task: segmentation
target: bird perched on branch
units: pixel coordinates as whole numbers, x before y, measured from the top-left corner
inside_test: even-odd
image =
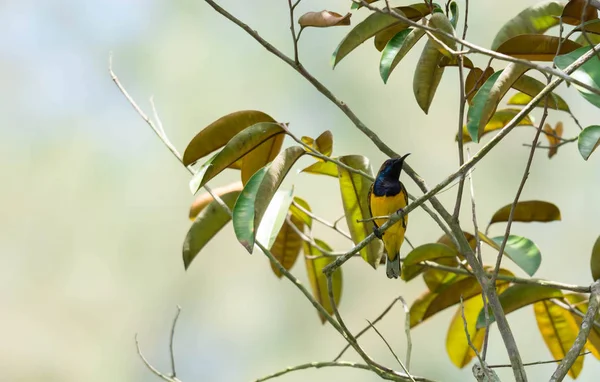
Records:
[[[399,179],[405,158],[411,153],[402,157],[389,159],[383,163],[373,183],[370,188],[368,196],[369,204],[369,209],[372,217],[383,216],[388,216],[406,207],[408,200],[408,195],[403,185]],[[402,218],[382,233],[378,230],[388,219],[374,219],[375,228],[374,232],[377,237],[383,240],[387,255],[386,268],[386,273],[389,278],[398,278],[400,274],[400,248],[403,242],[408,220],[408,216],[403,216]]]

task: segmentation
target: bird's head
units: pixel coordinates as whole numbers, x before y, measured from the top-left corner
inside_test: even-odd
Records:
[[[378,178],[399,179],[400,174],[402,169],[405,158],[411,154],[409,153],[401,157],[388,159],[382,165],[378,173]]]

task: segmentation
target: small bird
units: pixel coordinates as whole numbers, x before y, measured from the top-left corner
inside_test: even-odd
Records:
[[[368,197],[371,216],[387,216],[394,213],[403,208],[408,204],[408,195],[403,185],[399,179],[405,158],[411,153],[402,157],[389,159],[383,163],[369,191]],[[379,227],[385,223],[388,219],[374,219],[375,227],[374,232],[377,237],[383,240],[387,255],[386,268],[386,273],[389,278],[398,278],[400,274],[400,248],[403,242],[408,220],[406,215],[383,233],[379,233]]]

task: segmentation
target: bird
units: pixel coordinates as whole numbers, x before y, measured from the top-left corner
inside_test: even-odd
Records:
[[[405,158],[411,153],[409,153],[401,157],[389,159],[384,162],[378,172],[374,182],[371,184],[368,195],[369,210],[372,217],[383,216],[387,216],[405,208],[408,203],[408,193],[399,179]],[[385,232],[381,233],[379,229],[388,219],[374,219],[374,232],[377,237],[382,240],[387,254],[386,269],[386,274],[388,278],[399,278],[401,269],[400,262],[400,248],[403,243],[408,221],[408,216],[404,215],[401,219],[391,226]]]

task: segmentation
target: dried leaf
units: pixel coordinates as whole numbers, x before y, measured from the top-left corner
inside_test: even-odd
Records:
[[[322,270],[336,259],[332,257],[323,257],[313,258],[305,256],[315,257],[324,255],[317,247],[305,242],[304,244],[305,262],[308,276],[312,291],[315,298],[329,314],[335,314],[328,295],[327,279]],[[343,275],[341,266],[332,275],[332,286],[335,305],[339,306],[342,290]],[[331,248],[324,242],[315,238],[315,243],[324,250],[331,251]],[[326,319],[321,313],[319,313],[322,323],[325,323]]]
[[[301,16],[298,21],[299,25],[303,28],[308,27],[316,27],[323,28],[337,26],[346,26],[351,24],[351,18],[352,14],[348,13],[344,16],[338,13],[330,11],[324,10],[320,12],[308,12]]]
[[[190,208],[189,215],[190,220],[194,220],[201,211],[210,203],[214,200],[212,196],[207,192],[206,193],[200,194],[194,201]],[[238,194],[243,188],[242,182],[235,182],[228,185],[222,187],[216,188],[212,190],[213,194],[214,194],[220,197],[225,194],[232,193],[230,192],[238,191]]]
[[[303,243],[301,236],[297,233],[295,229],[291,227],[290,222],[295,226],[298,231],[302,232],[304,228],[304,221],[290,213],[288,214],[289,220],[285,221],[278,234],[270,250],[273,255],[281,264],[286,270],[290,270],[294,265],[302,247]],[[277,277],[281,278],[284,275],[271,262],[271,268]]]

